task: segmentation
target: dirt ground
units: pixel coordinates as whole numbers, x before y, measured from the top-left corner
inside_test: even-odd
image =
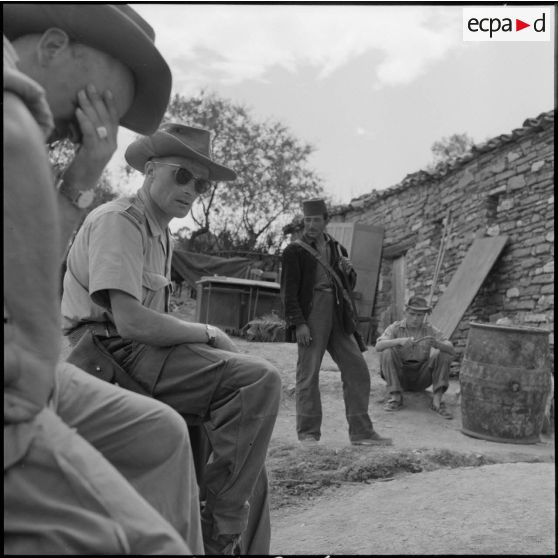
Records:
[[[294,383],[296,346],[283,343],[250,343],[235,338],[241,350],[258,353],[273,362],[280,369],[283,379],[283,398],[268,457],[272,494],[272,551],[274,555],[291,554],[553,554],[555,549],[554,434],[542,435],[540,443],[530,445],[497,443],[469,437],[460,432],[459,383],[453,379],[446,400],[455,418],[448,422],[428,409],[431,393],[405,394],[405,407],[397,413],[388,413],[381,409],[385,394],[383,381],[379,378],[377,353],[371,348],[365,353],[372,379],[370,413],[376,429],[382,434],[393,438],[393,447],[362,448],[349,445],[338,369],[328,355],[324,358],[321,374],[321,389],[324,414],[321,444],[314,448],[300,448],[295,434]]]
[[[334,554],[555,554],[555,458],[553,429],[536,444],[513,444],[492,442],[467,436],[460,431],[459,381],[453,378],[445,399],[455,418],[447,421],[428,409],[432,392],[405,393],[405,405],[401,411],[389,413],[381,408],[385,397],[384,381],[380,378],[378,356],[372,347],[364,353],[371,375],[370,415],[378,432],[393,439],[393,446],[369,448],[350,446],[348,438],[339,370],[329,355],[324,356],[320,376],[323,413],[322,436],[319,446],[302,448],[296,438],[294,387],[297,348],[295,344],[251,342],[233,336],[241,351],[260,355],[273,363],[281,373],[283,389],[280,411],[268,453],[267,466],[270,476],[272,532],[271,551],[272,555],[305,554],[329,555]],[[176,310],[186,320],[193,320],[195,301],[188,301]]]

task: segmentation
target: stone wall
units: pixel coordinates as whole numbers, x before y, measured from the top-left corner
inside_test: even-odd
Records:
[[[385,226],[383,255],[373,316],[373,325],[379,333],[391,321],[392,275],[393,258],[404,254],[407,273],[405,277],[406,295],[429,295],[433,275],[447,212],[451,212],[452,229],[432,301],[434,306],[476,237],[507,235],[509,240],[453,335],[452,340],[462,355],[465,345],[469,321],[490,322],[506,316],[516,324],[546,328],[553,346],[554,271],[554,116],[552,111],[526,121],[522,127],[474,148],[471,153],[431,173],[422,171],[406,177],[400,184],[383,191],[374,191],[332,211],[332,220]]]

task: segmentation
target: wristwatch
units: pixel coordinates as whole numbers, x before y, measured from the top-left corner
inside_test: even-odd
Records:
[[[213,326],[206,324],[206,328],[207,338],[208,336],[207,344],[212,347],[216,347],[217,337],[217,329]]]
[[[74,204],[78,209],[86,209],[93,203],[95,196],[95,192],[92,188],[84,191],[77,191],[77,192],[66,183],[63,178],[60,178],[56,184],[56,189]]]

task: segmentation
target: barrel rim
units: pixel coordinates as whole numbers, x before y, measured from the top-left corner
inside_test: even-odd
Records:
[[[529,326],[512,326],[495,324],[489,323],[469,322],[469,326],[482,329],[491,329],[503,331],[511,331],[519,333],[525,333],[546,334],[546,335],[550,334],[550,331],[541,328],[537,328]]]

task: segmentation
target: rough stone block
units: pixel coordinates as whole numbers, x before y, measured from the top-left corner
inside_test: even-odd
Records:
[[[488,195],[497,195],[503,193],[505,193],[507,188],[506,184],[502,184],[492,189],[488,192]]]
[[[497,211],[507,211],[513,208],[514,206],[514,200],[510,198],[502,201],[500,205],[498,206]]]
[[[498,236],[500,233],[500,226],[497,224],[489,227],[488,227],[486,232],[487,236]]]
[[[526,313],[523,317],[523,321],[527,322],[528,323],[543,323],[547,321],[547,318],[545,314],[537,313]]]
[[[528,299],[516,299],[509,301],[506,305],[507,308],[515,310],[529,310],[534,309],[535,305],[535,301]]]
[[[529,255],[531,253],[531,249],[529,248],[520,248],[519,249],[515,249],[509,253],[512,258],[522,258]]]
[[[522,260],[521,265],[522,268],[527,269],[533,268],[539,263],[539,259],[537,258],[532,257],[530,258],[526,258]]]
[[[553,195],[548,198],[548,204],[554,204],[554,195]]]
[[[508,183],[508,189],[511,191],[524,187],[526,183],[524,175],[517,175],[509,178]]]
[[[549,242],[554,242],[554,231],[550,231],[545,237],[545,241],[546,240]]]
[[[540,160],[533,163],[531,167],[531,172],[537,172],[545,165],[545,161],[544,160]]]
[[[541,290],[540,285],[531,283],[531,284],[525,287],[521,290],[521,293],[523,297],[540,296],[540,292]]]
[[[519,296],[519,289],[515,287],[511,288],[506,291],[506,296],[509,298],[514,298]]]
[[[535,253],[537,254],[549,252],[551,247],[551,244],[547,243],[542,243],[544,244],[537,245],[535,248]]]
[[[521,153],[515,152],[514,153],[513,151],[508,153],[507,158],[508,162],[512,162],[515,160],[516,160],[521,157]]]
[[[542,311],[547,310],[553,308],[554,304],[554,295],[542,295],[537,301],[536,308]]]
[[[457,185],[457,188],[462,188],[469,184],[474,180],[474,176],[469,169],[467,169],[460,178]]]
[[[554,273],[554,261],[549,261],[544,265],[542,269],[544,273]]]
[[[541,287],[540,291],[542,294],[553,293],[554,293],[554,284],[546,284]]]
[[[504,158],[500,158],[502,159],[497,160],[492,164],[490,168],[493,174],[494,173],[498,173],[503,172],[506,168],[506,161]]]
[[[524,243],[525,246],[532,246],[540,244],[544,242],[544,237],[530,237],[525,240]]]
[[[534,283],[538,283],[543,284],[553,283],[554,279],[554,274],[542,274],[536,276],[532,278],[532,282]]]

